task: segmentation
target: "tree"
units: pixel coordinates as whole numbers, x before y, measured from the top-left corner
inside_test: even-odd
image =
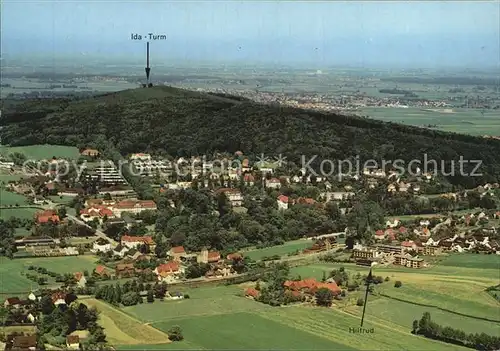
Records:
[[[413,326],[412,333],[415,334],[418,332],[419,325],[419,321],[418,320],[414,320],[413,322]]]
[[[178,326],[173,326],[173,327],[169,329],[167,333],[170,340],[173,341],[180,341],[184,339],[181,328]]]
[[[394,287],[398,288],[402,286],[402,282],[400,281],[396,281],[394,285]]]
[[[364,304],[364,299],[360,298],[358,298],[357,303],[356,302],[357,306],[363,306]]]
[[[334,296],[331,290],[327,288],[319,288],[315,294],[316,300],[316,302],[318,306],[331,307]]]
[[[152,290],[149,290],[147,296],[147,302],[149,303],[153,303],[154,301],[154,294]]]
[[[322,282],[326,282],[326,273],[327,272],[323,271]]]
[[[137,292],[132,291],[124,294],[123,295],[121,301],[124,306],[129,306],[136,305],[139,301],[141,298]]]

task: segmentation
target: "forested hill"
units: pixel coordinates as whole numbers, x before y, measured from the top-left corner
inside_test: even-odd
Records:
[[[284,107],[258,104],[244,99],[195,92],[168,87],[129,90],[78,100],[34,100],[18,103],[3,101],[2,130],[2,144],[23,145],[50,143],[84,147],[105,139],[110,140],[122,153],[163,151],[173,156],[184,156],[194,154],[206,154],[216,151],[234,152],[240,150],[248,154],[284,155],[300,165],[301,155],[308,157],[318,155],[317,160],[327,159],[338,160],[359,156],[363,159],[390,160],[402,159],[408,161],[414,159],[423,160],[426,153],[429,160],[455,160],[456,169],[461,155],[465,160],[483,160],[482,177],[451,177],[450,182],[467,187],[500,179],[500,141],[430,130],[356,117]]]

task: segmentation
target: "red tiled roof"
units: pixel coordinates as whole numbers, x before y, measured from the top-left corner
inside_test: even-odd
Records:
[[[17,305],[21,303],[20,299],[17,297],[10,297],[12,298],[7,298],[6,302],[10,305]]]
[[[37,222],[41,224],[43,223],[47,223],[52,222],[56,223],[60,222],[60,219],[58,215],[52,215],[48,216],[39,216],[38,215]]]
[[[385,234],[383,230],[377,230],[375,234],[377,236],[384,236]]]
[[[228,259],[226,260],[234,260],[241,259],[244,257],[239,253],[231,253],[233,254],[228,254],[226,258]]]
[[[76,272],[75,274],[74,272],[74,276],[77,282],[78,281],[83,277],[83,274],[80,272]]]
[[[157,267],[157,270],[158,274],[164,273],[167,272],[173,272],[171,273],[177,272],[179,271],[180,265],[178,262],[170,261],[168,263],[162,264]]]
[[[80,210],[80,214],[84,215],[93,216],[98,216],[102,217],[106,216],[110,217],[114,216],[113,212],[108,208],[104,206],[97,205],[93,205],[93,206]]]
[[[289,198],[287,196],[283,195],[279,195],[278,198],[279,201],[284,203],[288,203],[289,202]]]
[[[51,295],[52,302],[54,303],[60,299],[65,300],[67,295],[66,293],[59,291],[57,291]]]
[[[148,245],[152,245],[155,243],[154,242],[151,236],[132,236],[124,235],[121,237],[121,241],[124,242],[136,243],[139,242]]]
[[[95,272],[100,275],[105,274],[107,270],[106,267],[102,266],[103,265],[99,265],[95,268]]]
[[[208,261],[211,262],[216,262],[220,260],[220,253],[216,251],[212,251],[214,252],[208,252]]]
[[[183,246],[176,246],[178,247],[173,247],[171,248],[171,252],[175,254],[184,254],[185,252],[185,250]]]
[[[91,156],[96,155],[100,152],[99,151],[95,149],[89,149],[91,148],[87,149],[86,149],[81,152],[81,155],[87,156]]]
[[[280,180],[277,178],[272,178],[266,181],[269,183],[280,183]]]
[[[404,247],[412,247],[414,244],[414,242],[410,241],[405,241],[400,244]]]
[[[247,288],[245,291],[245,296],[250,296],[255,298],[259,296],[259,291],[253,288]]]
[[[318,290],[322,288],[326,288],[336,294],[340,294],[341,290],[335,282],[327,283],[318,282],[313,278],[303,280],[299,281],[286,281],[284,284],[285,287],[293,291],[298,291],[305,290],[310,293],[314,293]]]
[[[36,216],[37,218],[43,216],[52,216],[57,214],[57,212],[53,210],[42,210],[44,211],[40,211],[36,213]]]
[[[403,226],[402,225],[399,229],[399,232],[402,233],[406,233],[407,232],[407,228]]]
[[[297,203],[302,204],[306,204],[311,205],[316,203],[316,201],[314,199],[310,198],[299,197],[297,201]]]

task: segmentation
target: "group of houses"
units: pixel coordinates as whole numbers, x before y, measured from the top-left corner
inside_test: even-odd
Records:
[[[88,199],[85,203],[85,208],[80,211],[80,217],[84,222],[98,221],[102,224],[106,219],[120,218],[125,213],[138,214],[147,210],[157,211],[157,206],[155,202],[151,200],[125,199],[120,201],[99,199]]]
[[[4,302],[3,306],[8,312],[8,317],[6,320],[6,325],[19,326],[32,326],[36,325],[38,317],[37,302],[41,301],[42,295],[40,292],[36,292],[32,291],[24,300],[18,297],[8,297]],[[5,351],[36,351],[38,347],[36,334],[32,333],[14,332],[7,335],[5,341]],[[68,305],[76,299],[76,296],[68,293],[62,290],[56,290],[49,293],[52,302],[56,307]],[[72,350],[79,350],[81,342],[79,335],[71,334],[66,337],[66,348]]]

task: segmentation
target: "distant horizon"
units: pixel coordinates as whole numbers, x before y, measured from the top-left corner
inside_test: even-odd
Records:
[[[471,1],[351,2],[215,1],[98,2],[79,1],[63,2],[48,1],[38,2],[6,0],[1,3],[1,51],[5,58],[17,56],[45,56],[57,60],[64,58],[107,58],[141,63],[145,53],[145,41],[130,40],[132,32],[143,35],[150,32],[167,36],[166,40],[151,41],[152,65],[158,62],[204,61],[213,63],[236,62],[243,64],[290,65],[321,67],[333,66],[415,68],[475,68],[500,66],[500,1]]]

